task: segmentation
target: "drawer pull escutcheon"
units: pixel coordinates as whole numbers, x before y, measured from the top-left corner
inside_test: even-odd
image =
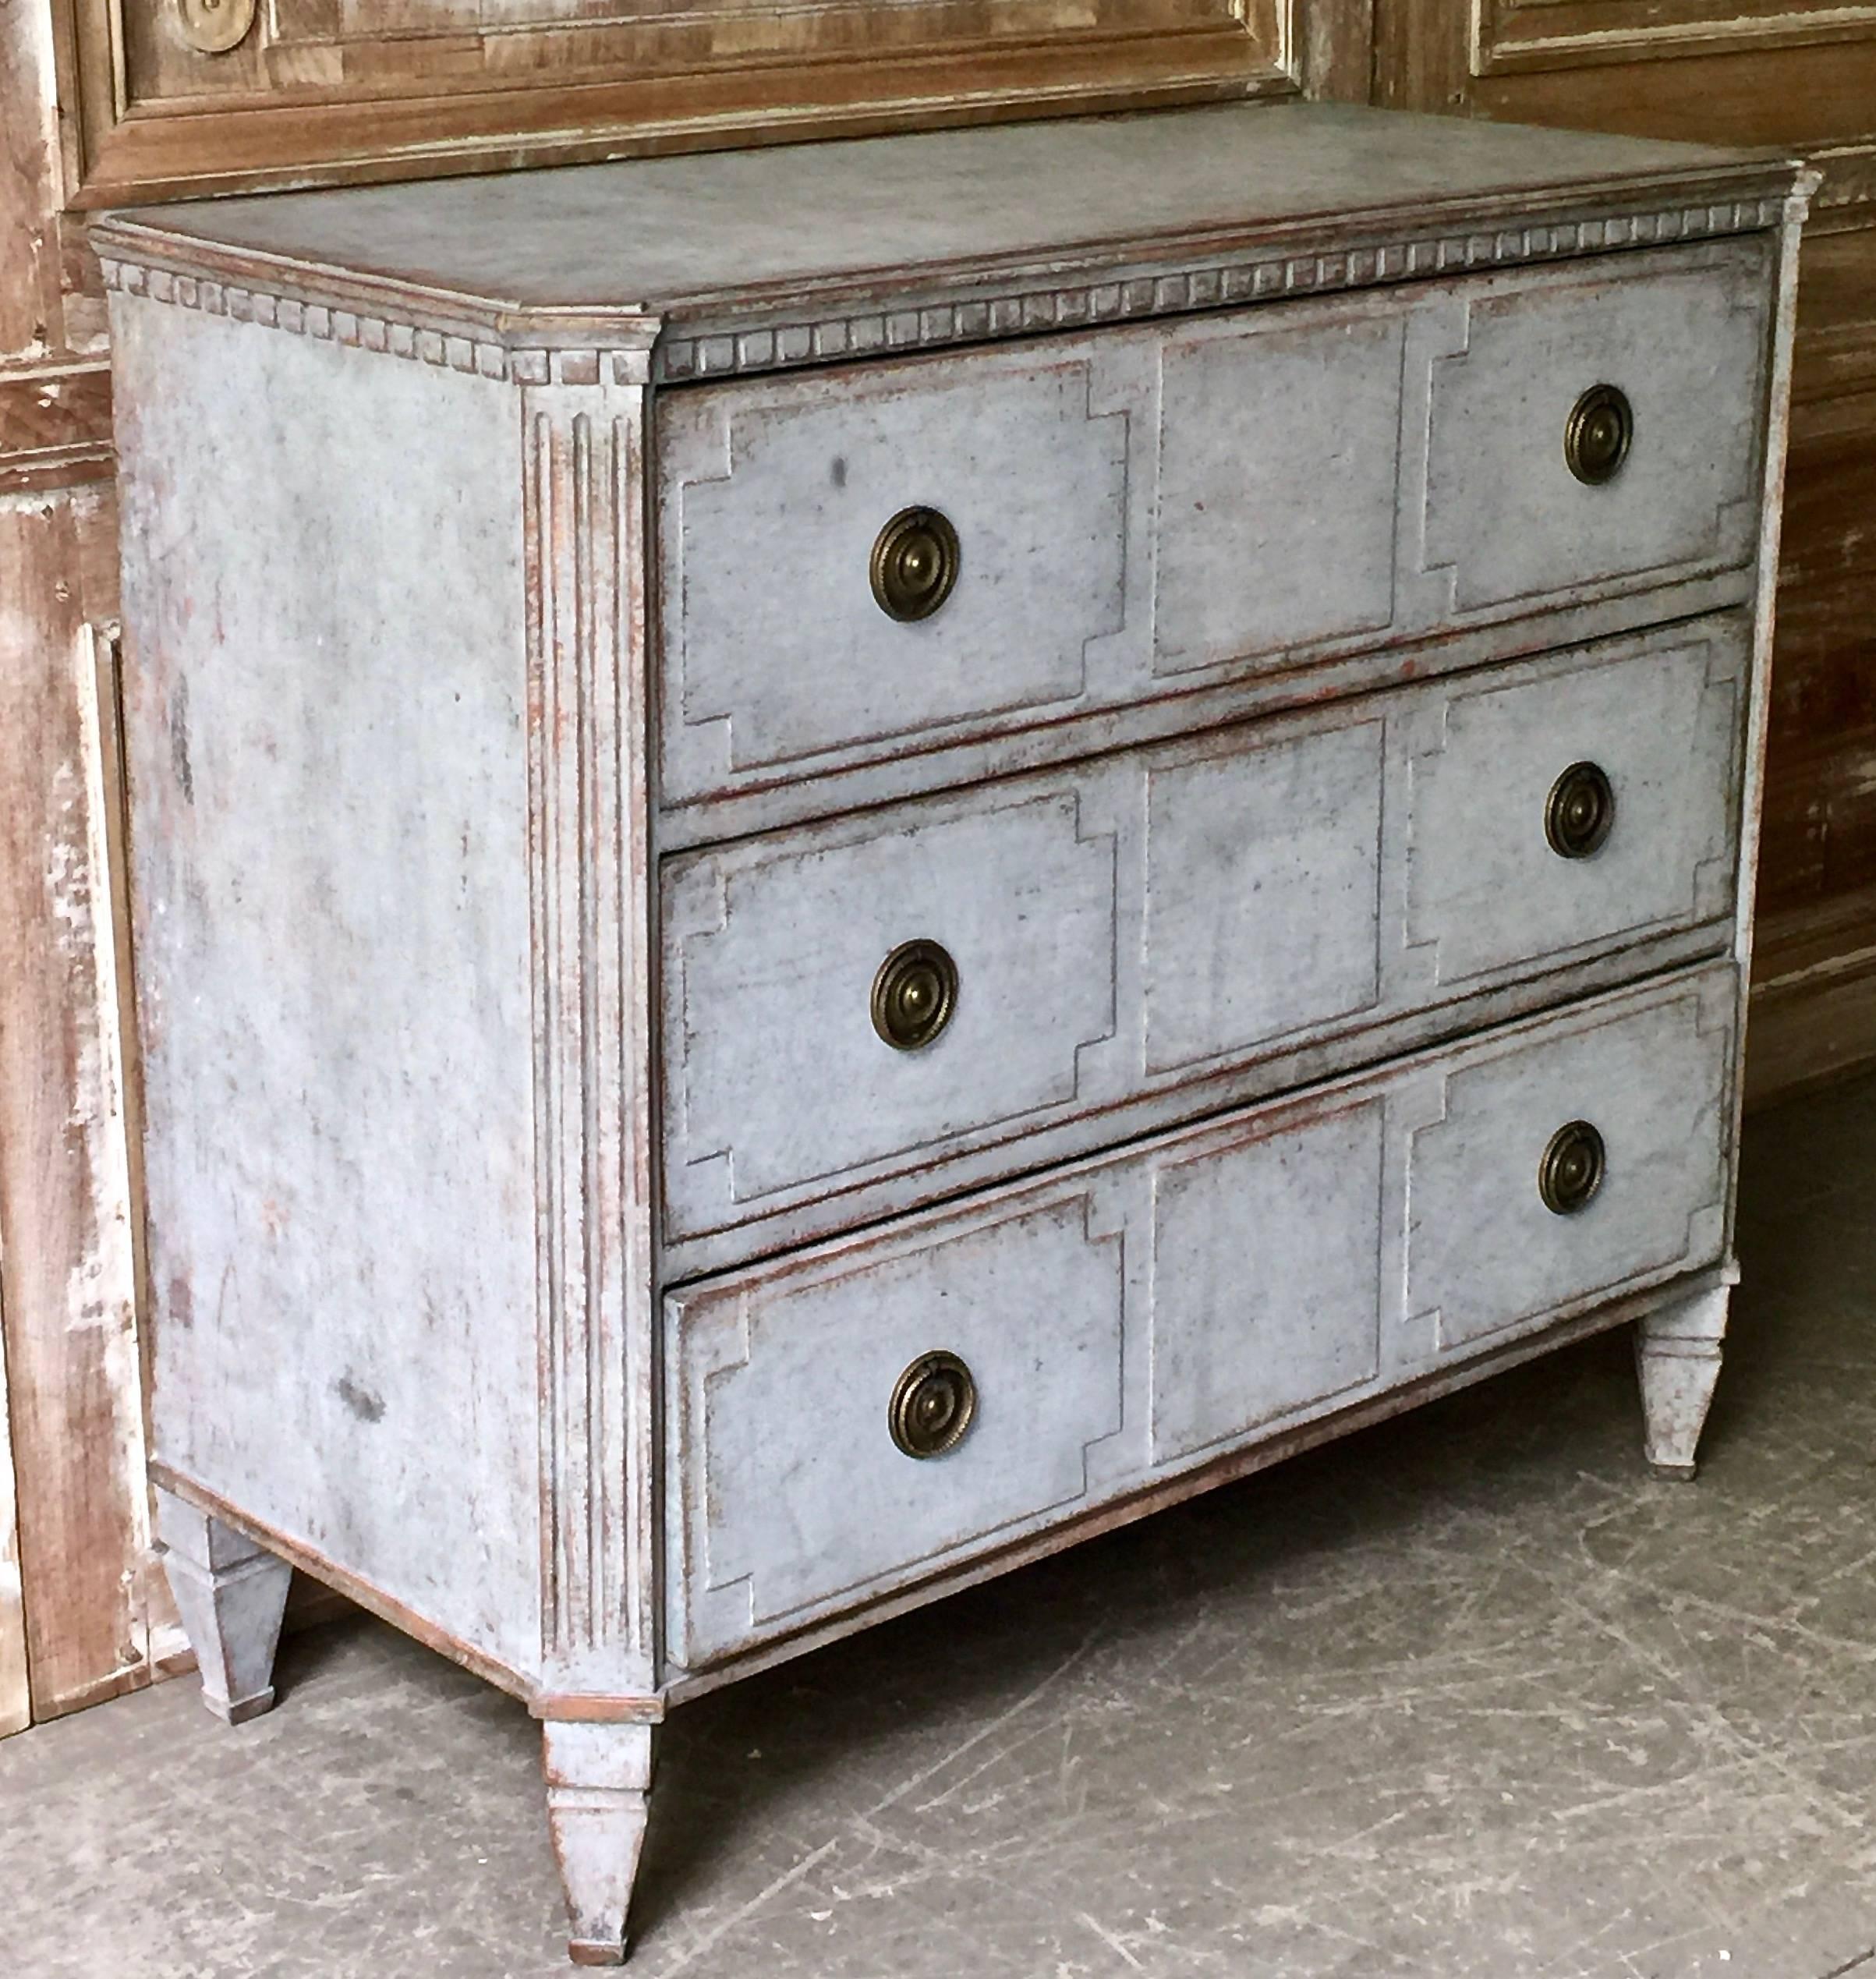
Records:
[[[918,1459],[936,1457],[955,1448],[965,1436],[974,1418],[976,1403],[975,1381],[966,1364],[954,1353],[937,1351],[922,1356],[904,1371],[895,1386],[889,1410],[889,1425],[894,1444],[907,1456]]]
[[[873,984],[870,1004],[873,1025],[881,1039],[897,1050],[911,1052],[933,1043],[949,1023],[955,1005],[958,982],[957,966],[947,951],[934,941],[915,940],[894,948],[881,965]]]
[[[1539,1191],[1545,1207],[1559,1216],[1574,1215],[1584,1209],[1599,1191],[1605,1170],[1605,1145],[1599,1131],[1587,1120],[1577,1120],[1566,1124],[1551,1137],[1540,1164]]]
[[[1607,483],[1620,471],[1628,455],[1634,437],[1634,418],[1630,402],[1619,388],[1605,383],[1592,386],[1579,397],[1566,422],[1564,448],[1566,461],[1574,477],[1590,486]]]
[[[1552,849],[1561,857],[1573,859],[1588,858],[1598,851],[1608,839],[1615,817],[1615,795],[1607,774],[1594,762],[1578,761],[1562,771],[1551,788],[1545,807],[1545,834]]]
[[[870,565],[871,587],[880,607],[897,621],[915,621],[931,616],[945,603],[954,585],[960,563],[959,540],[951,523],[940,511],[916,505],[901,511],[886,522],[874,543]]]

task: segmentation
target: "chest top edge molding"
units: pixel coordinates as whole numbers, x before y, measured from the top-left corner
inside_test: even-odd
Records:
[[[1023,231],[987,225],[981,238],[882,231],[879,214],[830,218],[825,243],[774,249],[734,272],[688,264],[653,224],[681,192],[642,177],[643,162],[507,175],[534,184],[488,186],[476,250],[445,236],[466,226],[462,182],[257,198],[102,216],[90,230],[111,291],[515,383],[686,382],[956,346],[1757,232],[1803,218],[1816,175],[1775,154],[1646,145],[1645,168],[1611,175],[1630,141],[1492,128],[1492,140],[1559,138],[1611,149],[1483,174],[1467,160],[1479,131],[1460,120],[1303,106],[1294,114],[1241,108],[1234,159],[1245,179],[1194,187],[1162,214],[1145,188],[1077,225],[1046,209]],[[1348,172],[1372,153],[1375,169],[1365,200],[1330,211],[1258,185],[1256,132],[1299,133],[1272,153],[1278,163],[1304,149]],[[549,282],[537,264],[582,265],[568,250],[635,223],[646,239],[575,290]],[[1148,124],[1171,162],[1216,139],[1215,110],[1118,120],[1113,142]],[[779,192],[774,229],[784,232],[834,147],[798,147],[805,186]],[[1027,126],[1044,160],[1086,144],[1088,132]],[[1411,140],[1422,161],[1421,182],[1390,185],[1389,161]],[[869,140],[867,158],[885,169],[922,142],[910,136]],[[715,161],[664,161],[700,174]],[[434,219],[440,244],[416,246]]]
[[[1803,188],[1789,195],[1630,212],[1570,222],[1422,235],[1342,248],[1245,253],[1194,266],[1144,269],[1044,286],[988,287],[967,296],[900,299],[888,305],[696,324],[643,316],[568,316],[543,310],[480,312],[434,307],[415,295],[359,296],[312,273],[304,282],[220,280],[124,255],[101,257],[107,290],[519,384],[682,383],[795,369],[1384,286],[1457,274],[1765,231],[1804,214]]]

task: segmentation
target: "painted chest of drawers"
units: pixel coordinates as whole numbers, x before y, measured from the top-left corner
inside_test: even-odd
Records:
[[[1689,1472],[1725,1330],[1741,1035],[1801,171],[1766,158],[1321,108],[1241,106],[168,209],[105,220],[125,505],[126,695],[161,1533],[211,1706],[235,1719],[263,1708],[289,1563],[319,1576],[522,1698],[543,1724],[548,1802],[581,1960],[618,1959],[662,1715],[711,1686],[1598,1328],[1636,1322],[1649,1458]]]

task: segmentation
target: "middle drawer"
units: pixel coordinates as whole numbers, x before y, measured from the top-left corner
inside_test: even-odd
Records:
[[[665,1231],[667,1245],[768,1221],[771,1227],[691,1260],[694,1269],[880,1213],[853,1192],[897,1176],[894,1209],[983,1179],[947,1167],[998,1143],[1083,1122],[1088,1147],[1113,1135],[1111,1109],[1161,1099],[1132,1132],[1238,1097],[1219,1082],[1283,1057],[1306,1077],[1334,1067],[1295,1062],[1299,1051],[1343,1038],[1342,1064],[1361,1062],[1365,1032],[1496,992],[1532,985],[1515,1010],[1558,993],[1544,978],[1619,951],[1634,951],[1630,973],[1676,958],[1662,945],[1727,915],[1736,864],[1737,764],[1750,627],[1733,613],[1685,626],[1393,692],[671,858],[663,866]]]

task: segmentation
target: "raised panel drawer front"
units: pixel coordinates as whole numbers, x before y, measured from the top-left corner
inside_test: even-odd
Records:
[[[1407,943],[1429,949],[1442,988],[1496,976],[1542,956],[1557,957],[1728,914],[1735,884],[1749,628],[1732,618],[1565,664],[1453,684],[1411,761]]]
[[[1430,672],[1552,645],[1533,614],[1571,612],[1592,632],[1647,616],[1624,596],[1669,582],[1708,587],[1680,617],[1745,597],[1757,533],[1772,282],[1770,238],[1756,236],[1209,314],[990,350],[667,391],[657,402],[661,795],[670,807],[743,793],[784,807],[812,801],[806,779],[871,769],[891,795],[939,780],[933,752],[1018,729],[1059,757],[1081,717],[1100,745],[1167,732],[1177,713],[1146,708],[1205,689],[1269,705],[1308,697],[1305,664],[1337,663],[1341,686],[1383,684],[1407,643],[1422,639]],[[861,783],[823,809],[875,798]]]
[[[1584,650],[1386,693],[674,857],[662,867],[666,1237],[679,1242],[774,1218],[798,1218],[688,1267],[706,1269],[993,1177],[944,1164],[995,1160],[998,1148],[1046,1131],[1067,1137],[1027,1164],[1085,1152],[1117,1134],[1111,1110],[1145,1104],[1134,1134],[1361,1060],[1361,1032],[1609,951],[1633,949],[1708,925],[1726,940],[1736,856],[1736,761],[1749,628],[1734,614]],[[1608,779],[1613,820],[1592,852],[1572,857],[1546,838],[1558,783],[1586,763]],[[1342,1057],[1235,1092],[1230,1081],[1336,1038]],[[930,1007],[897,1042],[880,1025],[897,985]]]
[[[1410,1322],[1433,1333],[1442,1349],[1464,1348],[1543,1312],[1592,1301],[1626,1283],[1717,1259],[1724,1245],[1736,1007],[1730,979],[1710,975],[1694,980],[1677,995],[1574,1031],[1475,1051],[1443,1078],[1438,1114],[1412,1130],[1407,1169],[1409,1221],[1406,1275]]]
[[[1489,280],[1468,293],[1457,347],[1434,364],[1425,510],[1424,567],[1449,573],[1455,615],[1525,604],[1651,573],[1665,575],[1747,564],[1756,547],[1765,434],[1763,377],[1770,358],[1772,244],[1762,238],[1582,264],[1568,272]]]
[[[660,512],[665,679],[664,785],[671,797],[843,749],[873,754],[909,734],[1075,703],[1085,689],[1085,648],[1122,622],[1127,423],[1125,410],[1099,403],[1093,347],[844,368],[837,375],[677,392],[660,402],[657,432],[665,480]],[[935,510],[955,531],[955,575],[941,600],[922,616],[895,618],[874,587],[875,551],[895,516]]]
[[[1106,1228],[1086,1189],[948,1224],[943,1235],[876,1239],[850,1253],[791,1264],[752,1284],[678,1294],[667,1301],[675,1465],[667,1513],[681,1563],[671,1653],[681,1663],[702,1662],[890,1586],[922,1563],[947,1559],[1088,1497],[1088,1454],[1120,1428],[1125,1261],[1118,1228]],[[926,1459],[911,1457],[893,1439],[890,1407],[904,1375],[935,1352],[954,1356],[967,1369],[974,1393],[970,1425],[957,1448]]]
[[[703,1666],[877,1598],[1138,1488],[1386,1390],[1612,1295],[1715,1262],[1723,1248],[1736,976],[1723,964],[1573,1007],[1333,1087],[1235,1113],[948,1208],[671,1292],[664,1301],[670,1489],[666,1504],[669,1642],[678,1665]],[[1588,1124],[1600,1138],[1601,1180],[1580,1206],[1548,1207],[1541,1170],[1559,1128]],[[1584,1171],[1553,1162],[1552,1187],[1584,1188]]]

